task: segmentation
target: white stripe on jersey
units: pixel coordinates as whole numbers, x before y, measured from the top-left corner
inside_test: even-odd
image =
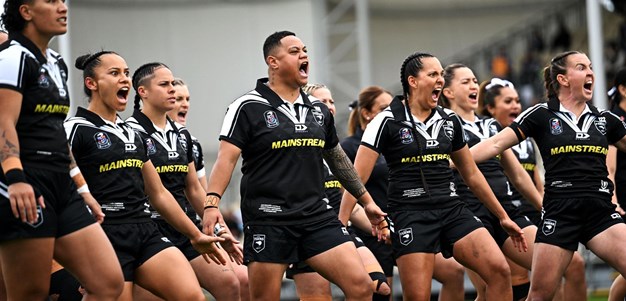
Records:
[[[366,127],[362,138],[362,142],[366,143],[369,145],[373,146],[378,149],[382,130],[384,128],[387,121],[394,118],[392,113],[390,109],[385,109],[385,110],[377,114]]]
[[[527,109],[520,114],[514,121],[515,122],[519,124],[523,123],[524,119],[530,115],[535,111],[542,108],[544,109],[548,109],[547,104],[548,103],[539,103],[541,104],[537,104]]]
[[[26,56],[28,56],[36,60],[35,56],[32,53],[15,41],[12,41],[10,46],[6,49],[0,52],[0,84],[12,86],[21,90],[22,86],[22,76],[24,72]],[[16,60],[17,56],[20,60]]]
[[[69,144],[72,145],[73,139],[77,129],[81,126],[84,126],[107,132],[113,134],[122,140],[124,143],[129,144],[129,143],[133,144],[135,140],[135,134],[136,134],[134,130],[127,130],[122,127],[115,125],[113,125],[109,122],[104,123],[110,127],[98,127],[88,121],[84,118],[80,117],[73,117],[64,122],[64,125]]]
[[[233,131],[241,110],[246,104],[253,103],[258,103],[266,105],[271,107],[270,102],[260,96],[254,89],[252,91],[240,97],[230,104],[227,110],[222,126],[220,133],[220,136],[224,136],[229,137],[232,135]]]

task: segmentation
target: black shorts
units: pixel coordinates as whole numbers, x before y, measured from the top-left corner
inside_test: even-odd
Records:
[[[301,260],[301,262],[296,263],[289,265],[289,266],[286,272],[286,277],[292,280],[294,275],[302,273],[312,273],[316,271],[305,262]],[[354,243],[357,248],[365,247],[360,237],[356,235],[356,234],[352,228],[348,228],[348,232],[350,233],[351,239]]]
[[[510,237],[502,227],[498,218],[492,213],[491,213],[483,203],[470,202],[467,205],[470,210],[479,218],[480,218],[484,225],[501,249],[506,240]],[[512,203],[501,203],[502,206],[511,220],[515,222],[521,229],[534,225],[528,217],[520,214],[519,209]]]
[[[337,218],[334,218],[306,224],[288,225],[246,225],[244,228],[244,262],[247,264],[254,261],[260,262],[283,263],[297,263],[319,254],[351,240],[350,234],[345,227],[343,227]]]
[[[616,206],[611,203],[610,199],[589,199],[545,199],[543,203],[544,213],[543,220],[536,237],[536,242],[544,243],[558,246],[565,249],[574,251],[577,250],[579,242],[585,244],[595,236],[613,225],[624,222],[621,216],[615,210]]]
[[[167,222],[163,220],[153,220],[157,225],[160,232],[169,239],[171,243],[181,251],[185,256],[188,261],[190,261],[196,258],[201,255],[199,252],[194,249],[190,241],[186,236],[179,232]]]
[[[21,239],[52,237],[61,237],[93,224],[95,220],[88,210],[84,201],[77,191],[74,183],[69,174],[69,170],[65,172],[57,172],[40,169],[26,168],[24,172],[28,183],[31,184],[36,194],[44,197],[46,208],[39,208],[39,214],[37,222],[33,224],[25,223],[13,216],[7,191],[6,180],[0,171],[0,242]]]
[[[393,277],[393,268],[395,264],[395,261],[393,257],[392,246],[382,241],[378,241],[378,238],[371,235],[372,234],[365,233],[357,229],[354,230],[362,240],[364,244],[374,255],[377,260],[381,266],[384,272],[387,277]]]
[[[394,230],[391,234],[394,257],[397,258],[403,255],[413,253],[437,253],[441,252],[444,257],[448,258],[453,255],[453,244],[476,229],[483,227],[482,222],[462,203],[458,203],[452,207],[439,209],[423,210],[408,210],[388,213],[395,225]]]
[[[524,216],[528,217],[531,222],[538,227],[540,226],[541,222],[541,217],[542,213],[533,206],[527,201],[523,200],[516,200],[512,201],[515,206],[519,208],[519,213]]]
[[[113,246],[123,271],[125,281],[134,281],[135,270],[153,256],[165,249],[173,246],[169,239],[159,232],[157,226],[154,222],[147,222],[145,223],[106,225],[102,226],[106,234]]]

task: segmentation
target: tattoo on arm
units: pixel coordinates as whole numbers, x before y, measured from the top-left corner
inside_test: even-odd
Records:
[[[338,145],[332,149],[324,150],[323,155],[326,162],[333,173],[338,179],[345,189],[357,199],[366,193],[366,190],[359,177],[352,163],[343,150],[340,145]]]
[[[70,162],[69,168],[70,170],[77,166],[77,164],[74,157],[72,153],[71,147],[70,147],[68,143],[69,152]]]
[[[18,157],[19,159],[20,154],[18,145],[11,142],[6,136],[6,131],[2,131],[0,135],[1,139],[0,138],[0,143],[4,141],[4,143],[0,152],[0,162],[3,161],[9,157],[13,156],[14,157]]]

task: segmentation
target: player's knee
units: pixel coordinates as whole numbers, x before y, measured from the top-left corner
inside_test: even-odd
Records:
[[[567,281],[576,281],[578,282],[585,281],[585,265],[584,260],[581,255],[576,255],[576,252],[566,270],[564,275]]]
[[[374,272],[370,272],[369,275],[371,279],[371,286],[374,293],[375,294],[383,295],[387,296],[390,294],[391,290],[387,282],[387,278],[386,277],[382,272],[376,271]]]
[[[101,297],[104,301],[109,299],[114,300],[122,294],[124,287],[124,279],[122,273],[111,273],[110,275],[98,278],[97,281],[93,281],[82,283],[82,293],[89,295]]]

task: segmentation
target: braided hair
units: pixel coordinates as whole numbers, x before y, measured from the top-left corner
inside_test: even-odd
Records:
[[[94,69],[100,65],[101,61],[100,56],[107,54],[118,54],[114,52],[102,50],[93,54],[86,54],[78,57],[75,62],[75,67],[78,69],[83,71],[83,82],[88,77],[94,78],[95,74]],[[92,91],[85,85],[83,85],[83,90],[87,96],[91,97]]]
[[[2,27],[9,32],[21,32],[26,25],[26,21],[21,15],[19,11],[19,7],[24,4],[28,2],[32,2],[32,0],[6,0],[3,7],[4,11],[0,18],[1,18]]]
[[[565,74],[567,66],[567,57],[574,54],[583,54],[578,51],[568,51],[559,54],[552,59],[549,65],[545,67],[543,72],[544,76],[544,84],[546,91],[546,95],[547,99],[556,98],[558,95],[558,91],[560,86],[556,77],[560,74]]]
[[[151,62],[153,63],[148,63],[141,66],[133,73],[132,80],[133,87],[135,91],[134,102],[134,109],[139,110],[140,108],[140,104],[141,98],[138,91],[139,86],[145,85],[145,83],[153,78],[156,70],[162,68],[169,68],[165,64],[158,62]]]

